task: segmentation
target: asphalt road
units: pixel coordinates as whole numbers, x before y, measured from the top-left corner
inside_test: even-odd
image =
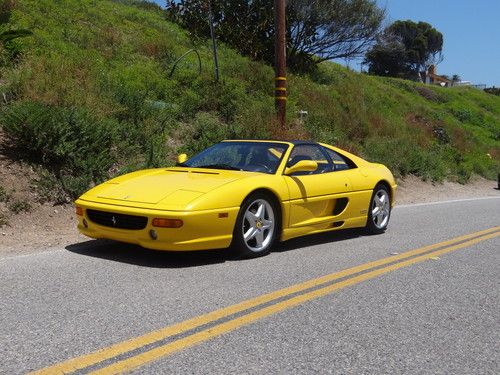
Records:
[[[42,369],[133,338],[131,343],[120,344],[131,351],[105,357],[102,351],[92,363],[87,356],[70,365],[90,364],[81,373],[102,369],[116,372],[115,364],[132,363],[133,373],[196,374],[334,373],[339,374],[500,374],[500,237],[496,231],[467,238],[462,236],[500,226],[500,198],[476,200],[397,207],[393,212],[389,229],[383,236],[365,236],[359,231],[343,231],[289,241],[267,257],[251,260],[235,260],[224,251],[183,254],[157,253],[126,245],[102,241],[91,241],[24,256],[0,258],[0,374],[19,374]],[[224,308],[313,279],[309,289],[299,290],[261,305],[252,302],[249,309],[226,314]],[[161,329],[194,318],[169,338]],[[313,280],[358,266],[361,273],[345,271],[340,279]],[[409,257],[403,253],[459,237],[456,241],[425,249]],[[223,308],[218,321],[198,317]],[[135,338],[154,331],[154,339]],[[53,366],[47,373],[56,373]]]

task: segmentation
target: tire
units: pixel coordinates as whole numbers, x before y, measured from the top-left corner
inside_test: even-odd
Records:
[[[390,193],[385,185],[379,184],[374,188],[368,209],[368,220],[365,228],[368,234],[379,234],[384,233],[388,225],[391,213]]]
[[[275,203],[268,195],[261,193],[254,193],[247,197],[241,206],[234,229],[232,247],[240,257],[247,258],[252,258],[262,256],[269,253],[275,241],[278,231],[279,213]]]

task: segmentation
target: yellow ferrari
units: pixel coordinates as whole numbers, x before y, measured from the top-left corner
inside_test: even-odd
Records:
[[[364,227],[370,233],[383,233],[387,228],[397,186],[391,172],[383,165],[370,162],[330,145],[301,141],[281,141],[231,140],[216,144],[189,159],[184,154],[179,155],[176,167],[141,170],[112,179],[95,187],[81,196],[76,202],[79,231],[88,237],[109,239],[136,244],[149,249],[179,251],[200,250],[231,247],[242,256],[251,257],[267,254],[275,242],[310,234],[355,227]]]

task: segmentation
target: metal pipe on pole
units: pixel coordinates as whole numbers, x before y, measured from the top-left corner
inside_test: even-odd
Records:
[[[215,81],[218,82],[219,80],[219,71],[218,58],[216,40],[215,36],[215,32],[213,22],[213,16],[211,4],[211,0],[208,0],[209,21],[210,25],[210,31],[212,42],[213,51],[214,67],[214,71]]]
[[[274,0],[275,16],[275,93],[275,103],[277,111],[278,122],[281,128],[285,130],[286,124],[286,103],[287,99],[286,68],[286,5],[285,0]]]

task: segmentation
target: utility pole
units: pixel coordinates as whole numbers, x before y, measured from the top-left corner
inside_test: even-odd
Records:
[[[208,0],[209,21],[210,25],[210,30],[212,42],[213,52],[215,81],[218,82],[219,80],[219,73],[218,58],[216,41],[215,36],[215,32],[213,22],[213,16],[211,4],[211,0]]]
[[[286,103],[287,99],[286,76],[286,7],[285,0],[274,0],[275,14],[275,94],[275,103],[277,111],[278,121],[281,128],[285,130],[286,124]]]

